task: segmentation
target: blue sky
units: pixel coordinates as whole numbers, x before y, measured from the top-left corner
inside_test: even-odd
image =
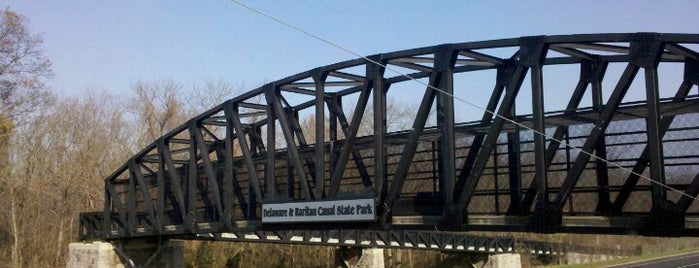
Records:
[[[247,10],[231,1],[43,1],[11,0],[3,5],[27,17],[31,22],[29,26],[32,32],[44,34],[44,52],[53,63],[54,76],[46,83],[55,90],[70,95],[92,90],[129,94],[129,87],[139,80],[173,79],[186,85],[220,79],[236,84],[245,84],[247,89],[316,67],[355,57]],[[699,2],[693,1],[319,1],[256,1],[243,1],[267,13],[364,55],[446,43],[476,41],[532,35],[542,35],[611,32],[664,32],[697,33]]]

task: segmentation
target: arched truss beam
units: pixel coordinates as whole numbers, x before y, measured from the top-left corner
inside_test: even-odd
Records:
[[[244,93],[197,116],[145,147],[105,180],[105,204],[102,216],[104,237],[210,232],[224,229],[253,228],[260,217],[260,203],[344,199],[358,196],[375,198],[380,218],[366,227],[416,224],[416,229],[437,224],[448,228],[553,231],[573,231],[578,230],[563,219],[580,213],[608,218],[641,215],[622,224],[599,228],[603,233],[617,230],[651,232],[658,226],[671,226],[670,233],[682,233],[699,226],[687,226],[685,219],[699,190],[696,166],[699,162],[693,154],[664,156],[666,142],[693,145],[698,142],[697,125],[683,123],[699,113],[698,97],[691,90],[699,84],[699,34],[624,33],[526,37],[490,41],[449,44],[386,53],[332,64],[288,77]],[[578,66],[578,80],[561,111],[547,110],[544,101],[550,90],[544,88],[547,70],[561,66]],[[414,78],[427,84],[408,128],[395,130],[390,127],[389,99],[404,97]],[[684,75],[676,94],[666,97],[660,89],[659,64],[683,65]],[[463,121],[466,105],[450,95],[489,94],[487,103],[472,103],[488,110],[471,122]],[[485,90],[461,83],[456,76],[495,72],[492,86]],[[643,137],[638,154],[620,159],[617,136]],[[691,171],[690,178],[677,183],[666,179],[667,166],[680,166]],[[620,181],[614,167],[590,155],[617,159],[634,172]],[[610,125],[623,121],[638,122],[645,126],[634,132],[609,131]],[[638,174],[679,187],[687,196],[672,194],[658,184],[643,182]],[[644,95],[636,102],[624,101],[633,82],[642,84]],[[584,195],[594,208],[580,210],[574,201]],[[588,154],[573,152],[558,141],[572,142]],[[609,65],[626,65],[624,70],[610,78]],[[603,88],[605,80],[616,79],[613,88]],[[550,136],[536,135],[513,121]],[[669,133],[684,133],[684,138],[668,137]],[[629,138],[623,142],[638,144],[638,138]],[[490,216],[491,220],[481,220],[476,214]],[[585,135],[571,134],[583,127]],[[480,211],[478,206],[491,207]]]

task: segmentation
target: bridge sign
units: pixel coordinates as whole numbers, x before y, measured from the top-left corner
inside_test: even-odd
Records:
[[[345,221],[374,221],[376,218],[375,199],[371,198],[364,199],[336,200],[305,202],[275,203],[262,205],[262,223],[312,222]]]

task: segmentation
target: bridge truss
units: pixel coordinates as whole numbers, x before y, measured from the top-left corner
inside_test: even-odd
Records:
[[[369,233],[400,232],[415,236],[421,231],[491,231],[637,233],[649,235],[697,235],[699,228],[699,205],[692,201],[699,192],[699,91],[693,89],[699,85],[699,34],[632,33],[540,36],[432,46],[369,56],[328,65],[275,81],[235,97],[188,121],[141,150],[105,180],[104,211],[81,214],[81,238],[117,239],[152,236],[230,238],[241,232],[311,232],[316,229],[328,234],[341,234],[343,230],[362,230]],[[293,223],[261,223],[261,204],[372,197],[376,203],[376,220],[365,222]],[[409,118],[409,127],[396,126],[388,106],[393,100],[420,99]],[[466,235],[460,233],[442,232],[452,238]],[[558,141],[580,148],[583,153]]]

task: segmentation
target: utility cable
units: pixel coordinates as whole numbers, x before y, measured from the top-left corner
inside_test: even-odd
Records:
[[[435,87],[397,70],[389,66],[380,63],[329,40],[268,14],[256,8],[237,0],[229,0],[232,2],[264,17],[295,30],[338,49],[376,65],[386,69],[396,74],[407,78],[421,85],[436,91],[453,99],[458,100],[470,106],[504,120],[517,126],[530,130],[534,133],[542,136],[552,141],[554,141],[580,153],[587,155],[596,160],[602,161],[630,174],[635,175],[646,180],[650,183],[658,185],[671,191],[690,198],[694,200],[699,200],[699,198],[690,195],[672,187],[667,184],[657,181],[651,178],[635,172],[628,168],[624,167],[619,164],[597,156],[582,149],[569,144],[563,140],[558,140],[532,128],[528,127],[523,124],[503,116],[499,115],[495,112],[489,110],[455,95]]]

